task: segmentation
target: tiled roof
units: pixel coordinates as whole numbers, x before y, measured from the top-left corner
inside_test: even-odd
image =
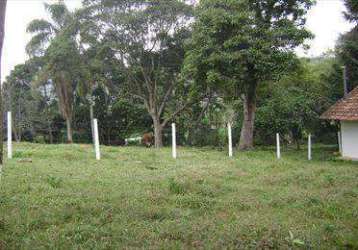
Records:
[[[351,92],[347,94],[347,96],[341,99],[336,103],[332,106],[325,112],[321,115],[321,119],[339,120],[350,121],[358,121],[358,87],[354,88]]]

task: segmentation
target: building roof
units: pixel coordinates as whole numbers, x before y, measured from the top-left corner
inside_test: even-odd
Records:
[[[341,99],[333,105],[325,112],[321,115],[321,119],[337,120],[350,121],[358,121],[358,87],[354,89],[343,98]]]

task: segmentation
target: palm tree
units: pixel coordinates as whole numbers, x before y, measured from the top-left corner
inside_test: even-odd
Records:
[[[59,103],[59,107],[62,115],[66,121],[67,133],[67,141],[72,144],[72,126],[73,106],[74,94],[77,82],[74,78],[75,74],[70,73],[74,71],[72,66],[78,66],[76,61],[77,57],[72,60],[73,53],[79,56],[75,39],[78,29],[77,20],[76,22],[75,14],[69,11],[63,1],[53,4],[45,4],[45,8],[49,15],[51,20],[37,19],[33,20],[27,27],[27,32],[34,34],[26,48],[28,54],[37,57],[44,56],[46,63],[39,73],[36,82],[44,82],[44,80],[52,83],[56,92]]]

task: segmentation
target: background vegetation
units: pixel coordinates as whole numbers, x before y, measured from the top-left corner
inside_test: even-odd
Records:
[[[15,140],[40,143],[15,142],[13,159],[7,161],[1,174],[0,197],[0,249],[89,249],[153,248],[164,249],[238,249],[242,248],[269,249],[332,249],[357,249],[357,217],[358,213],[357,164],[339,160],[333,154],[338,148],[317,143],[335,143],[336,124],[320,120],[319,115],[333,103],[343,96],[342,65],[346,65],[349,90],[358,84],[357,1],[346,0],[346,18],[355,24],[354,29],[342,36],[335,50],[316,58],[297,58],[293,50],[312,35],[304,28],[306,12],[314,2],[309,0],[276,1],[250,0],[202,0],[195,6],[192,1],[168,0],[83,0],[83,8],[70,12],[61,0],[45,7],[49,14],[49,20],[33,20],[27,28],[33,36],[27,47],[31,59],[14,68],[3,87],[5,109],[13,112]],[[170,141],[168,124],[173,121],[178,124],[178,144],[202,147],[178,147],[178,160],[171,159],[169,147],[157,150],[140,147],[112,147],[124,144],[125,138],[141,136],[145,132],[153,132],[156,139],[155,146],[160,147]],[[306,160],[306,151],[284,147],[281,160],[276,160],[273,148],[259,145],[271,145],[277,132],[282,134],[284,142],[299,148],[309,132],[314,135],[313,161]],[[234,140],[241,149],[251,149],[254,141],[257,147],[255,151],[240,152],[230,159],[224,150],[213,150],[205,146],[224,148],[226,141],[226,122],[234,123]],[[101,147],[102,161],[94,160],[92,144],[60,144],[64,142],[90,143],[93,135],[92,118],[99,118],[101,143],[109,145]],[[58,143],[54,147],[44,143]]]
[[[27,47],[30,58],[26,63],[16,66],[4,84],[4,110],[12,110],[14,138],[18,141],[29,141],[46,143],[77,142],[92,142],[92,118],[99,118],[100,142],[109,145],[123,145],[126,138],[139,136],[149,131],[155,134],[157,147],[169,142],[169,121],[177,122],[179,136],[178,143],[184,145],[223,147],[226,142],[225,124],[232,120],[234,127],[234,144],[241,144],[241,149],[252,148],[252,135],[256,145],[272,145],[276,131],[281,133],[285,143],[299,146],[308,133],[312,133],[316,142],[334,143],[337,124],[319,120],[319,115],[343,95],[343,64],[347,69],[347,77],[350,90],[358,84],[358,52],[357,36],[358,30],[356,1],[346,0],[346,18],[355,25],[351,31],[342,35],[336,49],[316,58],[297,58],[292,50],[311,36],[304,28],[305,13],[313,3],[307,0],[297,0],[286,6],[279,1],[264,5],[248,0],[240,2],[206,0],[195,6],[189,1],[115,1],[85,0],[81,9],[72,12],[68,10],[62,1],[45,6],[50,16],[49,20],[34,20],[28,26],[28,30],[33,36]],[[225,9],[237,10],[228,13]],[[251,27],[260,27],[259,31]],[[264,21],[270,19],[270,24]]]

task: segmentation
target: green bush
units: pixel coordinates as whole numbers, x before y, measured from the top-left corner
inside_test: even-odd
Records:
[[[52,176],[48,176],[46,180],[49,185],[53,188],[57,188],[61,187],[62,183],[63,183],[63,179],[60,177]]]
[[[33,141],[36,143],[38,143],[42,144],[46,142],[45,137],[42,135],[37,135],[35,136]]]
[[[187,191],[187,185],[184,184],[186,183],[179,182],[174,179],[175,178],[170,178],[169,181],[169,191],[174,194],[181,195],[185,194]]]

